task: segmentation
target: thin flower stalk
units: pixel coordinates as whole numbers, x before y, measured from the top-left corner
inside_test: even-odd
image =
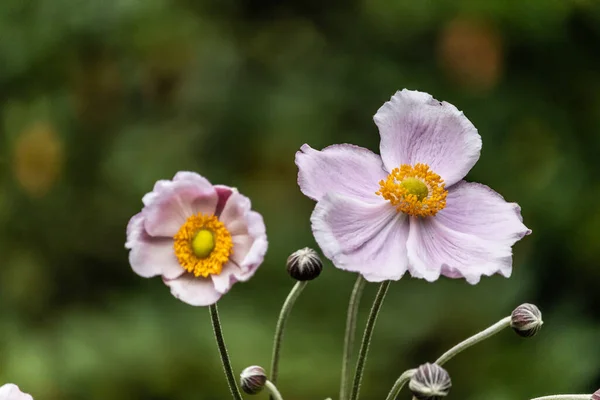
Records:
[[[395,400],[398,395],[407,382],[409,382],[412,377],[416,371],[416,369],[409,369],[402,374],[397,380],[385,400]]]
[[[352,361],[352,357],[358,311],[360,302],[366,281],[361,275],[359,275],[354,286],[350,299],[347,315],[343,354],[340,389],[339,400],[346,400],[347,395],[350,365]]]
[[[243,400],[240,392],[237,383],[231,364],[224,339],[220,322],[217,305],[216,303],[209,306],[211,318],[215,336],[220,354],[223,367],[228,383],[230,391],[234,400]]]
[[[271,364],[271,370],[270,379],[273,384],[276,384],[278,376],[278,372],[280,355],[286,322],[297,299],[307,285],[308,281],[298,281],[290,292],[283,305],[277,322],[274,339]]]
[[[273,382],[272,382],[268,380],[265,383],[265,387],[267,388],[270,393],[272,399],[277,400],[283,400],[282,396]]]
[[[509,327],[511,322],[511,316],[504,318],[495,324],[482,331],[475,335],[463,341],[452,348],[446,352],[441,356],[437,359],[435,363],[441,366],[442,365],[461,352],[474,345],[496,334],[502,330]]]
[[[378,315],[384,300],[390,284],[390,281],[385,281],[381,283],[369,315],[363,336],[357,362],[350,400],[357,400],[359,396],[360,387],[363,373],[373,332]]]
[[[552,395],[540,397],[532,399],[530,400],[589,400],[592,398],[592,394],[566,394],[562,395]]]

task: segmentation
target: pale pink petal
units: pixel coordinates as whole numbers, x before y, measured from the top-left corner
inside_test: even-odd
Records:
[[[22,392],[17,385],[12,384],[8,383],[0,387],[0,400],[33,400],[33,397],[30,395]]]
[[[233,284],[240,280],[237,278],[243,274],[240,267],[233,262],[229,262],[224,265],[222,270],[220,274],[211,276],[215,288],[220,294],[225,294],[229,291]]]
[[[212,186],[210,182],[204,177],[197,173],[189,171],[179,171],[174,175],[173,181],[181,181],[185,180],[189,181],[194,182],[197,186],[204,187]]]
[[[438,213],[435,218],[451,229],[471,234],[481,238],[504,243],[508,246],[512,246],[515,242],[532,232],[522,222],[521,210],[518,204],[506,202],[502,196],[487,186],[479,183],[461,181],[450,188],[447,197],[447,207]]]
[[[150,202],[142,211],[145,218],[145,230],[152,236],[172,237],[177,233],[180,228],[190,216],[200,213],[207,215],[211,215],[215,212],[218,200],[217,193],[213,186],[209,184],[203,185],[201,179],[181,179],[163,187],[161,191],[157,192]]]
[[[216,290],[223,294],[227,292],[234,283],[239,282],[244,282],[248,280],[253,276],[257,269],[262,263],[268,247],[267,237],[263,235],[257,238],[253,238],[248,249],[246,249],[244,257],[235,257],[236,253],[239,255],[238,247],[234,247],[235,251],[231,259],[233,261],[226,264],[223,268],[221,274],[211,276],[215,285]],[[233,237],[234,239],[246,237],[238,235]]]
[[[232,193],[229,195],[222,212],[219,217],[219,219],[226,227],[232,236],[237,235],[244,235],[248,234],[248,222],[246,219],[246,215],[251,211],[251,202],[247,197],[240,194],[237,190],[233,189]]]
[[[163,279],[164,283],[171,288],[172,295],[178,299],[192,306],[208,306],[217,302],[222,295],[216,289],[212,279],[210,277],[206,278],[197,278],[190,274],[184,274],[178,278],[171,280],[167,279]]]
[[[256,269],[262,262],[268,246],[266,235],[266,229],[262,216],[258,213],[251,210],[251,204],[249,199],[234,190],[229,197],[220,216],[221,220],[232,236],[232,241],[234,245],[231,259],[240,267],[243,275],[239,276],[237,280],[244,281],[250,278]]]
[[[237,265],[241,268],[241,274],[237,276],[239,281],[247,281],[251,277],[252,277],[257,268],[261,265],[263,261],[268,248],[268,243],[266,235],[256,237],[251,247],[245,256],[241,261],[236,261]]]
[[[211,185],[209,181],[205,178],[198,174],[193,172],[184,171],[180,171],[174,176],[173,180],[160,180],[155,183],[154,187],[152,192],[148,193],[143,197],[142,202],[146,205],[152,203],[158,194],[168,189],[172,185],[174,181],[183,180],[195,181],[197,185],[204,187]]]
[[[318,244],[327,258],[331,259],[336,267],[345,270],[359,272],[368,281],[399,280],[407,269],[406,241],[408,233],[408,226],[405,215],[397,212],[393,206],[386,202],[375,204],[365,203],[357,199],[331,193],[324,196],[317,204],[311,218],[313,233]]]
[[[481,138],[473,124],[452,104],[437,101],[429,94],[405,89],[397,93],[377,111],[374,120],[379,129],[381,137],[380,151],[385,167],[389,170],[396,168],[403,164],[423,163],[429,165],[432,171],[440,175],[448,187],[462,179],[478,160],[481,148]]]
[[[469,283],[477,283],[482,274],[489,275],[493,274],[500,270],[499,259],[507,257],[510,253],[503,252],[501,246],[495,246],[493,242],[488,241],[466,234],[454,231],[442,225],[434,218],[426,218],[410,217],[410,231],[407,244],[409,263],[409,271],[413,277],[434,281],[438,279],[442,271],[448,272],[449,277],[463,276]]]
[[[224,185],[215,185],[214,187],[217,192],[218,198],[218,203],[216,208],[215,215],[219,216],[222,212],[227,201],[233,192],[238,190]]]
[[[518,205],[505,202],[502,197],[484,185],[461,182],[449,189],[446,208],[431,218],[411,218],[408,244],[409,270],[413,276],[423,278],[432,281],[437,279],[440,274],[453,278],[463,277],[472,284],[477,283],[482,275],[488,276],[498,273],[510,277],[512,260],[512,245],[531,231],[522,224]]]
[[[172,184],[172,181],[166,180],[160,180],[156,182],[154,186],[153,191],[148,193],[143,196],[142,201],[144,205],[148,205],[152,203],[156,198],[157,194],[163,191],[171,184]]]
[[[236,235],[232,236],[233,248],[233,253],[230,259],[239,265],[241,265],[246,256],[249,252],[255,240],[256,239],[248,234],[244,235]]]
[[[173,247],[173,239],[169,238],[157,238],[149,236],[144,229],[144,222],[142,212],[131,218],[127,228],[127,235],[126,248],[130,249],[129,260],[131,266],[134,272],[145,278],[162,275],[170,279],[175,278],[183,274],[184,270],[178,262],[175,255]]]
[[[317,152],[305,143],[296,154],[296,163],[299,169],[298,178],[298,183],[302,192],[307,196],[318,201],[327,193],[336,193],[357,198],[370,203],[377,202],[382,198],[375,194],[379,189],[379,182],[388,175],[383,167],[381,157],[367,149],[357,146],[346,144],[334,145]]]

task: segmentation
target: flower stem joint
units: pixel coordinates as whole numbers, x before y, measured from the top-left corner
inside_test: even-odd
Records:
[[[262,391],[266,384],[267,378],[265,370],[259,366],[251,366],[244,369],[240,375],[240,381],[242,390],[247,394],[252,395],[257,394]]]
[[[310,248],[305,248],[298,250],[290,255],[287,261],[287,271],[291,277],[299,281],[308,281],[317,278],[320,274],[323,268],[322,262],[316,251]]]
[[[437,364],[426,363],[422,365],[416,370],[409,383],[409,388],[417,400],[439,400],[448,395],[450,389],[452,385],[450,376],[446,370]]]
[[[531,337],[537,334],[540,330],[543,324],[542,315],[538,307],[532,304],[526,303],[516,308],[511,315],[511,327],[519,336],[526,337]]]

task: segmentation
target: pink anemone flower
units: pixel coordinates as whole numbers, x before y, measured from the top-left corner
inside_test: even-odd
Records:
[[[141,212],[131,218],[127,227],[127,239],[125,247],[130,250],[129,261],[134,272],[143,277],[162,276],[164,283],[169,286],[173,295],[184,302],[196,306],[207,306],[216,303],[236,282],[249,280],[263,261],[268,245],[265,226],[261,214],[251,210],[250,200],[235,189],[220,185],[213,185],[205,178],[193,172],[178,172],[172,180],[161,180],[156,183],[152,192],[145,195],[142,200],[144,206]]]
[[[0,387],[0,400],[33,400],[33,397],[30,395],[22,392],[17,385],[8,383]]]
[[[318,151],[305,144],[296,155],[296,163],[299,169],[298,180],[301,191],[307,196],[317,201],[311,220],[314,235],[323,252],[337,268],[360,273],[367,281],[399,280],[407,270],[414,277],[434,281],[441,275],[451,278],[463,278],[472,284],[478,283],[482,275],[488,276],[497,273],[509,278],[512,270],[512,245],[532,232],[523,224],[519,205],[505,201],[501,195],[484,185],[462,180],[480,157],[481,138],[473,124],[453,105],[435,100],[431,95],[416,91],[403,90],[398,92],[377,111],[374,120],[381,135],[380,156],[364,148],[347,144],[334,145]]]

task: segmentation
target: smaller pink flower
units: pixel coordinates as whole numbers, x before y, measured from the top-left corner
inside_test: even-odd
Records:
[[[178,172],[172,180],[161,180],[156,183],[152,192],[145,195],[142,200],[144,204],[142,211],[131,218],[127,227],[127,239],[125,247],[130,250],[129,259],[132,269],[139,275],[146,278],[160,275],[175,297],[190,305],[205,306],[216,303],[236,282],[249,280],[263,261],[268,245],[265,226],[261,215],[251,209],[251,201],[233,188],[220,185],[213,185],[201,175],[191,172]]]
[[[0,387],[0,400],[33,400],[33,397],[30,395],[22,392],[17,385],[8,383]]]

